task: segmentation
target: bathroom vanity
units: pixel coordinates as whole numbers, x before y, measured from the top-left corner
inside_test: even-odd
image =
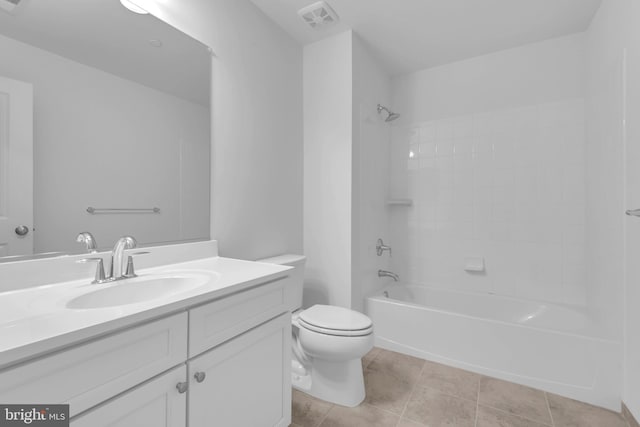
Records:
[[[64,268],[78,268],[78,256],[0,265],[0,280],[4,288],[0,295],[0,403],[41,404],[68,403],[73,427],[125,426],[289,426],[291,419],[290,344],[291,336],[290,292],[287,267],[218,257],[215,241],[151,248],[146,260],[137,260],[139,277],[111,284],[91,285],[92,269],[81,266],[83,278],[56,282],[67,273]],[[55,277],[50,283],[43,283],[43,269]],[[7,280],[13,279],[21,285],[11,290]],[[24,277],[30,269],[35,272],[31,281]],[[122,300],[128,293],[134,302]],[[159,293],[153,296],[154,285]]]

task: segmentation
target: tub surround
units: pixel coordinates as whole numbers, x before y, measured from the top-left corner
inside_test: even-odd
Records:
[[[188,291],[138,303],[94,309],[70,309],[65,306],[72,299],[95,290],[104,285],[90,285],[96,265],[77,264],[77,260],[85,258],[87,254],[44,260],[25,261],[0,265],[0,283],[5,292],[0,292],[0,329],[2,336],[0,344],[0,369],[52,351],[160,317],[168,315],[211,300],[218,299],[263,283],[284,278],[289,267],[231,259],[217,256],[217,242],[210,241],[146,248],[152,254],[136,258],[137,272],[140,277],[171,272],[189,273],[194,272],[209,276],[212,280],[208,283]],[[107,256],[106,252],[91,256]],[[128,286],[124,281],[116,286]]]

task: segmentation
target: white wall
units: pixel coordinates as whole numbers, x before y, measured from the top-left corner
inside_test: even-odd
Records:
[[[376,112],[377,103],[389,104],[390,79],[369,53],[357,35],[348,31],[304,47],[304,182],[304,245],[307,262],[305,282],[305,306],[317,303],[329,303],[363,311],[363,298],[386,282],[377,277],[377,270],[388,265],[388,255],[379,259],[374,251],[377,237],[388,238],[388,223],[385,202],[388,192],[388,159],[389,127]]]
[[[304,252],[307,257],[305,277],[304,306],[320,303],[351,307],[352,233],[352,111],[353,95],[352,32],[348,31],[304,47]]]
[[[393,107],[403,115],[394,128],[392,139],[392,196],[413,198],[414,206],[407,208],[394,208],[392,220],[394,240],[407,245],[407,252],[393,258],[394,265],[409,281],[452,289],[495,293],[557,302],[586,303],[584,244],[585,237],[584,86],[584,36],[579,34],[528,45],[418,72],[393,79]],[[466,257],[483,257],[486,264],[486,273],[470,274],[463,270]]]
[[[624,30],[622,17],[624,1],[605,2],[594,18],[587,34],[588,101],[587,106],[587,165],[589,173],[587,179],[587,211],[588,247],[587,256],[589,267],[588,284],[590,300],[610,337],[622,341],[622,318],[624,267],[624,211],[624,150],[622,120],[623,108],[623,64]]]
[[[301,253],[302,246],[302,49],[282,30],[272,22],[248,0],[191,0],[187,2],[138,2],[157,16],[211,47],[215,53],[213,64],[212,110],[212,150],[211,237],[219,241],[221,255],[249,259],[255,259],[286,252]]]
[[[389,192],[389,160],[390,124],[385,122],[386,114],[378,115],[377,110],[378,103],[390,107],[390,78],[377,61],[368,51],[359,37],[354,33],[352,42],[353,52],[353,134],[352,229],[352,308],[362,311],[364,298],[387,284],[391,279],[382,279],[377,276],[378,269],[389,269],[389,253],[385,253],[379,258],[376,253],[376,240],[382,237],[386,244],[390,245],[388,210],[386,202]]]
[[[615,338],[624,340],[623,381],[623,400],[637,420],[640,420],[640,304],[640,271],[637,258],[640,254],[640,225],[637,218],[623,216],[624,209],[636,209],[639,203],[640,175],[637,171],[640,158],[640,79],[640,28],[637,24],[640,13],[640,4],[633,0],[604,0],[588,32],[589,86],[588,131],[589,197],[590,254],[594,267],[590,273],[590,285],[601,316]]]
[[[209,234],[209,110],[205,107],[109,74],[5,37],[0,37],[0,75],[34,84],[34,236],[36,252],[80,250],[75,238],[79,231],[92,231],[101,247],[109,247],[123,234],[132,234],[141,243],[149,244],[178,240],[207,238]],[[90,215],[84,210],[88,207],[159,207],[162,214],[116,215]]]

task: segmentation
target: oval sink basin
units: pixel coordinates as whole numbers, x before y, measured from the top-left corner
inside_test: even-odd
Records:
[[[66,304],[67,308],[78,309],[103,308],[133,304],[182,294],[209,283],[214,280],[213,276],[202,274],[177,274],[169,276],[157,275],[141,276],[136,278],[126,279],[109,284],[95,285],[98,289],[79,296],[71,300]]]

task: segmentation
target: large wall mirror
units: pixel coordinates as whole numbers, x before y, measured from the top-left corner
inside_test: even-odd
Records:
[[[13,256],[56,252],[77,253],[84,250],[75,240],[79,232],[90,231],[101,249],[109,249],[119,236],[133,235],[142,246],[207,239],[209,235],[210,159],[210,84],[211,53],[207,47],[149,14],[138,14],[125,9],[119,0],[0,0],[0,37],[0,206],[0,260],[9,260]],[[9,120],[18,116],[16,100],[22,84],[33,89],[33,117],[16,123]],[[32,154],[11,144],[17,127],[32,128]],[[31,213],[14,207],[33,192]],[[33,166],[33,182],[20,177],[20,170],[27,170],[30,161]]]

